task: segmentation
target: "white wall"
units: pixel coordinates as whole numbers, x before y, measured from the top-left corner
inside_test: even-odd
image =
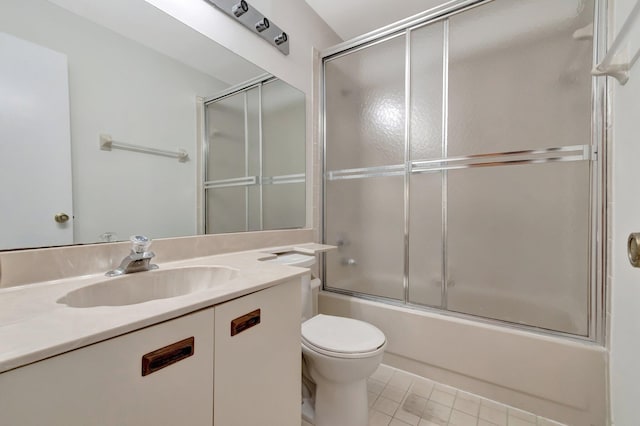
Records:
[[[614,80],[610,78],[610,84],[614,85],[613,120],[613,200],[609,206],[613,211],[612,254],[612,262],[610,270],[611,289],[610,324],[610,393],[612,422],[617,426],[634,425],[639,423],[638,401],[640,401],[640,353],[640,270],[632,268],[627,260],[626,243],[629,233],[640,231],[640,198],[638,194],[637,184],[640,180],[640,169],[637,162],[640,157],[640,127],[637,122],[640,115],[640,63],[636,63],[626,86],[621,86]],[[619,29],[630,9],[636,2],[632,0],[615,0],[615,27]]]
[[[44,0],[5,0],[2,6],[0,30],[68,55],[74,200],[74,220],[75,242],[96,242],[104,231],[116,232],[119,240],[139,232],[158,238],[196,234],[195,168],[196,148],[196,96],[211,95],[225,88],[226,84],[81,18]],[[191,162],[181,163],[174,159],[119,150],[108,152],[99,150],[98,140],[101,133],[111,134],[114,140],[169,150],[184,148],[192,158]]]

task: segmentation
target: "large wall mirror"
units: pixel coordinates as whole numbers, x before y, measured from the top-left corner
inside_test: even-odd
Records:
[[[144,234],[156,238],[213,233],[305,227],[305,95],[143,0],[117,0],[106,2],[79,0],[3,0],[0,6],[0,250],[126,240],[131,234]]]

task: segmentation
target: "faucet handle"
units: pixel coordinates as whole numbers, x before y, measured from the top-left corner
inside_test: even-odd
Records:
[[[151,244],[151,239],[145,236],[141,235],[134,235],[129,238],[132,243],[132,250],[134,253],[141,254],[148,251],[149,247]]]

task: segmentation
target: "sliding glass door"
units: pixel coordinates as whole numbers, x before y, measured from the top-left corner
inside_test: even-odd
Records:
[[[324,240],[339,248],[326,256],[325,285],[331,290],[374,297],[409,305],[435,308],[579,336],[593,337],[594,304],[597,221],[595,217],[597,154],[601,141],[592,132],[592,87],[593,39],[582,35],[593,24],[594,6],[592,1],[496,0],[451,13],[324,57],[325,176],[324,191]]]

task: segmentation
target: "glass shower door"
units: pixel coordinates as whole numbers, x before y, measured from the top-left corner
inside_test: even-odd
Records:
[[[205,228],[207,233],[224,233],[259,230],[261,225],[261,212],[258,182],[260,163],[259,148],[258,89],[255,88],[206,105],[208,150],[207,154],[205,186],[206,196],[206,207]],[[236,214],[229,214],[230,210]]]
[[[263,230],[304,227],[306,220],[305,191],[306,187],[305,176],[305,119],[305,98],[303,93],[278,79],[264,84],[262,88],[262,159],[263,163],[262,180]]]
[[[443,307],[444,302],[443,293],[444,267],[443,242],[443,223],[446,213],[443,209],[443,185],[446,175],[445,171],[430,171],[422,173],[413,167],[408,182],[408,202],[409,206],[408,227],[409,232],[408,273],[408,287],[407,302],[414,304],[438,307]],[[445,67],[443,44],[445,38],[446,24],[439,22],[409,32],[411,70],[410,75],[410,109],[409,150],[411,162],[436,160],[446,156],[445,136],[443,132],[443,112],[445,105],[443,82],[445,74]]]
[[[603,142],[593,129],[600,127],[592,108],[592,90],[593,39],[588,34],[594,19],[594,0],[557,2],[534,0],[493,0],[457,10],[426,23],[410,23],[393,33],[324,57],[325,113],[324,241],[339,247],[325,256],[325,287],[350,294],[391,298],[412,306],[429,307],[594,339],[598,334],[596,317],[601,303],[597,273],[599,265],[597,187],[600,178],[597,152]]]
[[[326,243],[338,246],[338,250],[328,253],[326,259],[326,286],[333,288],[403,300],[405,288],[404,275],[404,199],[403,194],[405,169],[404,52],[404,37],[395,37],[345,56],[335,58],[325,63],[326,171],[325,201]]]
[[[585,336],[588,335],[590,242],[590,163],[588,154],[591,142],[591,85],[592,41],[574,38],[573,32],[591,23],[593,16],[593,2],[582,2],[579,8],[564,2],[555,2],[552,15],[543,1],[523,0],[518,2],[496,1],[449,18],[449,70],[448,153],[450,157],[493,156],[493,162],[484,162],[482,166],[448,171],[448,309],[454,311]],[[519,161],[511,161],[514,152],[522,153]],[[570,150],[579,155],[567,155]]]

